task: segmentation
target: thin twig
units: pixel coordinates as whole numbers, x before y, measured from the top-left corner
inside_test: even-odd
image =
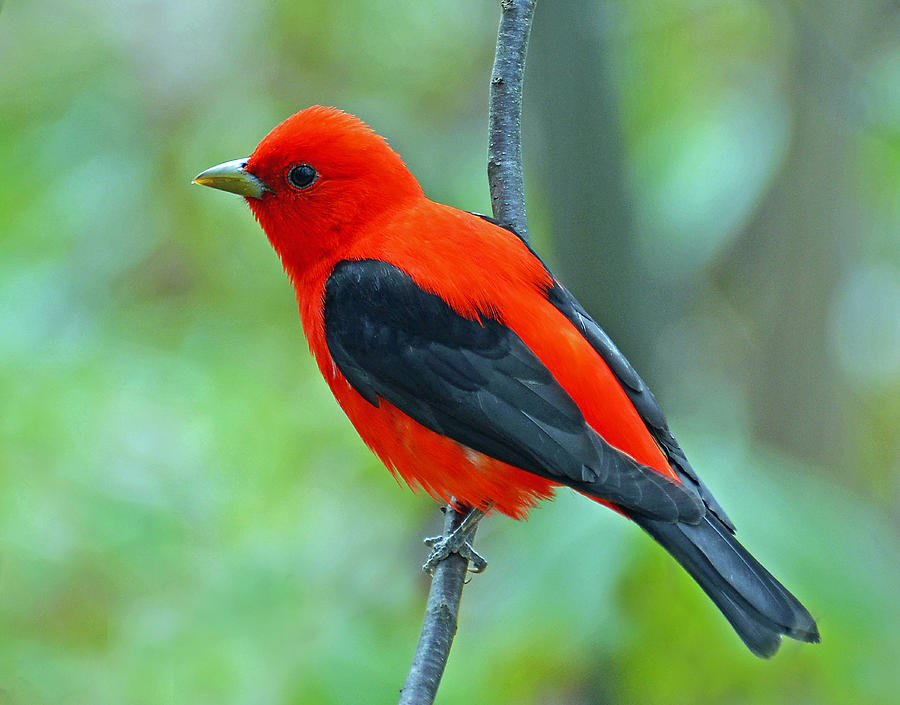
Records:
[[[536,0],[501,0],[502,15],[499,28],[495,60],[491,78],[490,94],[488,164],[488,177],[494,217],[502,224],[512,227],[523,239],[528,240],[521,144],[521,128],[523,81],[527,46]]]
[[[459,607],[469,561],[456,553],[452,553],[435,567],[427,602],[424,621],[416,652],[400,697],[399,705],[430,705],[434,700],[448,658],[451,645],[456,632]],[[448,506],[445,510],[446,514],[443,533],[445,537],[464,523],[465,515]],[[474,537],[474,529],[469,536]]]
[[[498,32],[497,46],[490,87],[488,174],[494,217],[502,224],[510,226],[526,241],[528,236],[522,165],[521,139],[522,91],[526,52],[536,0],[499,0],[502,12]],[[459,606],[468,564],[467,559],[453,553],[437,565],[434,571],[422,630],[413,661],[399,700],[399,705],[431,705],[434,701],[456,631]],[[466,516],[447,507],[443,536],[448,536],[463,523]],[[470,534],[470,542],[474,537],[474,527]]]

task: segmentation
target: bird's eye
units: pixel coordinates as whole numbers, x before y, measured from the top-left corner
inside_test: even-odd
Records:
[[[306,189],[316,182],[318,175],[314,167],[308,164],[304,163],[293,166],[288,173],[287,178],[291,185],[300,190]]]

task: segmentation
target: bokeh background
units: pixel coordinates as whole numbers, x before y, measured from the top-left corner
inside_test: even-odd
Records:
[[[358,440],[314,370],[299,329],[293,296],[275,256],[239,198],[189,185],[193,175],[216,162],[246,155],[275,123],[310,103],[334,104],[363,116],[398,148],[434,199],[489,213],[485,168],[487,90],[499,12],[493,0],[442,2],[367,0],[11,2],[0,13],[0,471],[0,704],[248,704],[389,703],[396,699],[418,636],[426,590],[421,539],[441,523],[434,503],[400,488]],[[900,649],[900,521],[900,9],[896,2],[753,0],[543,0],[538,8],[529,58],[525,112],[526,172],[534,245],[605,326],[655,390],[691,459],[739,526],[739,536],[818,616],[822,645],[789,644],[769,663],[754,659],[687,575],[633,525],[568,492],[535,510],[526,524],[499,517],[483,524],[478,543],[492,565],[465,590],[458,636],[438,699],[445,704],[896,703]]]

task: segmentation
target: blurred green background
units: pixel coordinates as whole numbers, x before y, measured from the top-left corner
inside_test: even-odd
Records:
[[[310,103],[336,104],[365,118],[402,153],[433,199],[489,213],[485,172],[487,91],[499,10],[493,1],[281,0],[274,2],[7,2],[0,15],[0,396],[0,704],[248,704],[387,703],[395,701],[418,637],[426,588],[421,540],[441,522],[434,503],[400,488],[358,440],[315,371],[299,329],[293,295],[275,256],[239,198],[191,186],[190,177],[214,163],[246,155],[276,122]],[[811,608],[824,636],[820,647],[787,643],[769,663],[751,657],[704,595],[660,549],[627,522],[566,491],[519,524],[502,517],[485,522],[477,543],[492,565],[465,590],[459,632],[438,698],[439,703],[587,704],[592,703],[896,703],[900,649],[900,521],[900,10],[896,2],[716,0],[542,1],[537,10],[526,85],[525,158],[534,244],[623,348],[657,393],[682,444],[739,527],[739,537]]]

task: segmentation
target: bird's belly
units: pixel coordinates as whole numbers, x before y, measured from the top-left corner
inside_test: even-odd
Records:
[[[436,500],[501,512],[514,518],[524,518],[528,510],[540,500],[552,497],[556,483],[488,456],[425,427],[383,399],[376,408],[347,386],[344,390],[332,388],[341,406],[364,441],[398,479],[402,478],[413,491],[424,490]]]

